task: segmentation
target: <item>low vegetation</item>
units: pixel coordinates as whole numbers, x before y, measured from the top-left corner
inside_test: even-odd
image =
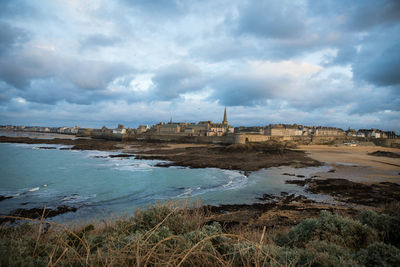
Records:
[[[15,226],[6,225],[0,226],[0,266],[54,266],[58,265],[77,266],[83,265],[100,266],[224,266],[353,266],[400,266],[399,231],[399,215],[386,210],[381,213],[365,210],[353,218],[344,217],[324,211],[316,218],[307,219],[287,231],[276,231],[270,232],[259,228],[249,229],[237,228],[223,229],[220,224],[211,220],[207,211],[199,208],[195,209],[181,204],[173,203],[151,207],[144,211],[137,211],[134,217],[111,219],[107,222],[68,227],[51,222],[30,219],[30,223],[26,223]]]

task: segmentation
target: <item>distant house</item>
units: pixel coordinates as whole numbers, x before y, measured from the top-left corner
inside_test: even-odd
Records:
[[[77,134],[80,127],[76,126],[69,128],[69,132],[72,134]]]
[[[373,129],[361,129],[357,132],[362,133],[366,134],[365,135],[365,137],[372,138],[386,138],[388,137],[386,133],[384,131],[377,129],[371,128]]]
[[[349,129],[346,131],[346,135],[350,137],[356,137],[357,135],[357,133],[355,129]]]
[[[372,131],[371,136],[373,138],[381,138],[381,133],[378,131],[374,131],[376,130]]]
[[[113,129],[112,132],[114,134],[126,134],[126,129],[124,128],[116,128],[118,129]]]
[[[148,125],[139,125],[138,130],[137,128],[137,133],[144,133],[149,129]]]
[[[365,133],[361,132],[357,132],[356,137],[365,138],[365,136],[366,138]]]

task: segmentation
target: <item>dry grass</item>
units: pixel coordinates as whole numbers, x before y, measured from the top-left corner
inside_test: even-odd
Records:
[[[296,228],[292,228],[289,234],[278,228],[272,231],[239,227],[223,231],[218,223],[208,223],[208,212],[203,209],[193,207],[186,202],[174,203],[153,206],[144,211],[137,211],[134,216],[125,218],[114,218],[93,224],[68,226],[43,220],[15,218],[31,222],[14,226],[0,226],[0,266],[7,266],[277,266],[318,265],[325,266],[353,264],[357,263],[356,252],[360,260],[369,263],[367,250],[375,247],[357,248],[343,246],[341,238],[351,238],[351,236],[341,236],[335,225],[360,231],[352,225],[362,228],[366,235],[375,235],[375,230],[366,226],[361,226],[359,222],[326,213],[319,219],[302,223]],[[388,244],[372,243],[386,253],[392,251],[387,257],[397,264],[396,258],[391,255],[399,252],[398,248]],[[302,244],[298,247],[293,245],[292,236]],[[302,230],[310,232],[307,237],[303,235]],[[383,263],[389,262],[383,259]]]

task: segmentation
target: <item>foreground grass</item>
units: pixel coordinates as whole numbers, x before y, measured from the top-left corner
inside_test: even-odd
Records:
[[[220,224],[210,221],[204,209],[192,209],[175,203],[150,207],[145,211],[137,211],[135,215],[129,218],[112,220],[94,225],[90,224],[82,226],[67,227],[49,222],[37,221],[12,227],[8,226],[0,226],[0,266],[79,266],[83,265],[100,266],[213,266],[376,266],[400,266],[400,218],[396,211],[387,210],[380,214],[373,211],[363,211],[355,218],[346,218],[323,211],[316,219],[307,219],[285,232],[270,232],[265,229],[237,229],[223,230]]]

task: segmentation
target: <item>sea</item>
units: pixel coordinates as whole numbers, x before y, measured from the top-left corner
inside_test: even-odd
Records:
[[[76,212],[65,213],[52,218],[53,221],[66,222],[73,220],[85,220],[110,216],[131,215],[137,209],[142,209],[154,204],[177,200],[193,201],[203,205],[240,204],[249,204],[259,202],[258,198],[265,194],[280,195],[284,192],[289,194],[304,195],[311,199],[322,201],[324,197],[305,192],[303,187],[291,184],[285,184],[285,180],[294,178],[282,174],[289,173],[306,176],[301,180],[310,177],[315,173],[328,171],[331,167],[327,166],[304,168],[276,167],[252,172],[247,176],[239,171],[212,168],[194,169],[176,166],[168,167],[157,167],[156,164],[162,162],[158,160],[141,160],[134,157],[128,158],[111,158],[107,156],[121,152],[68,150],[62,149],[70,147],[63,145],[41,145],[0,143],[0,195],[13,197],[0,201],[0,214],[7,214],[17,209],[44,208],[55,208],[63,205],[77,208]],[[55,149],[44,149],[40,147],[55,147]]]

